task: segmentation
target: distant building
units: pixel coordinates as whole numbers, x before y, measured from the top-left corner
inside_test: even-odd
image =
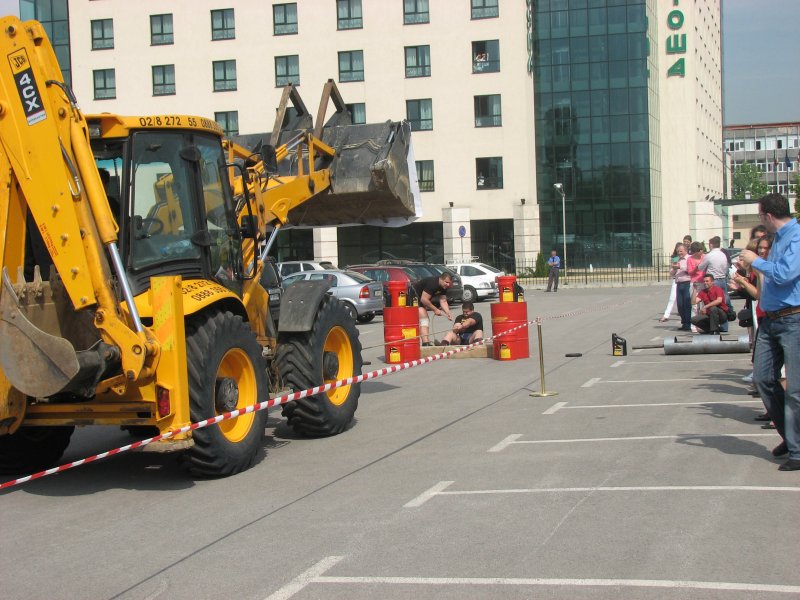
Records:
[[[732,171],[744,163],[752,163],[763,172],[763,180],[768,186],[770,192],[776,192],[788,197],[792,209],[797,196],[797,186],[798,163],[800,155],[800,123],[779,123],[730,125],[724,127],[724,148]],[[759,223],[757,204],[732,207],[734,238],[746,240],[752,227]]]

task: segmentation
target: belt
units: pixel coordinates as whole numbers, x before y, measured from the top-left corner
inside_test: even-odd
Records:
[[[789,307],[773,312],[769,311],[765,311],[766,316],[770,318],[770,319],[774,319],[791,315],[800,313],[800,306],[793,307]]]

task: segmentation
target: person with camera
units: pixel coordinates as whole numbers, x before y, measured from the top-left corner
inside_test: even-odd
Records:
[[[800,225],[790,211],[788,200],[780,194],[771,193],[759,199],[759,218],[769,232],[775,234],[772,248],[767,259],[745,249],[740,255],[740,261],[761,273],[763,277],[760,293],[760,305],[765,314],[758,331],[754,362],[754,384],[784,441],[772,450],[775,457],[788,455],[789,459],[778,468],[782,471],[800,471]],[[786,390],[781,384],[781,369],[784,365],[786,374]]]

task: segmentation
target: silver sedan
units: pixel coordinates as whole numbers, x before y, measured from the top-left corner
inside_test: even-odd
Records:
[[[282,284],[284,288],[298,281],[305,280],[325,280],[331,284],[330,293],[341,301],[350,313],[354,320],[364,323],[372,321],[376,313],[382,311],[384,307],[383,292],[382,284],[354,271],[334,270],[315,270],[300,272],[284,277]]]

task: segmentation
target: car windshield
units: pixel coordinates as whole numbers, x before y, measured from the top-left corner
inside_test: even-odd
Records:
[[[439,273],[433,268],[426,265],[418,264],[420,265],[408,265],[408,269],[415,273],[417,278],[422,278],[434,276],[438,277]]]
[[[264,261],[264,267],[261,279],[261,285],[264,287],[277,287],[279,283],[276,271],[274,265],[268,261]]]
[[[478,263],[478,266],[489,271],[489,272],[496,273],[501,273],[501,271],[489,265],[482,263]]]
[[[282,284],[284,288],[298,281],[305,279],[305,274],[301,273],[297,273],[283,278]]]

